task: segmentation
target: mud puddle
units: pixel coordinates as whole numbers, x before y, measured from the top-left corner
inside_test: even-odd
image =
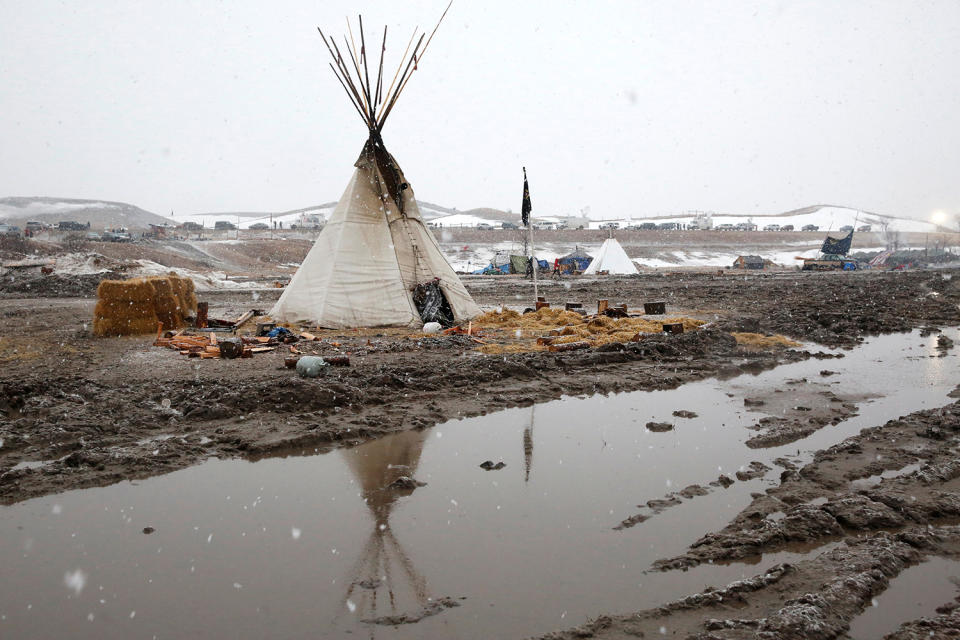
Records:
[[[887,589],[872,600],[872,606],[852,621],[847,636],[852,640],[868,640],[882,637],[897,630],[902,623],[925,617],[936,617],[937,608],[951,601],[960,587],[960,561],[939,557],[932,557],[922,563],[906,569],[893,579]]]
[[[574,625],[601,611],[638,610],[758,572],[762,567],[748,564],[708,565],[685,572],[649,573],[652,561],[680,553],[704,532],[720,528],[750,502],[750,493],[764,489],[778,457],[828,446],[861,429],[916,410],[942,404],[958,377],[957,357],[935,357],[935,339],[905,334],[877,338],[831,362],[828,383],[834,394],[874,398],[857,404],[860,414],[791,444],[767,449],[748,449],[745,445],[761,412],[743,399],[775,390],[809,396],[809,384],[787,384],[804,378],[821,384],[823,362],[814,360],[785,366],[754,376],[700,382],[669,391],[628,393],[607,397],[573,398],[392,435],[349,450],[252,462],[215,461],[150,480],[44,497],[0,509],[0,561],[8,578],[0,582],[0,635],[6,638],[45,637],[283,637],[364,635],[385,638],[520,637]],[[763,567],[824,549],[820,545],[755,558]],[[638,513],[648,517],[625,530],[613,528]],[[672,429],[658,433],[645,428],[648,422],[671,424]],[[733,479],[730,486],[712,485],[721,473]],[[480,468],[484,461],[506,464],[496,471]]]

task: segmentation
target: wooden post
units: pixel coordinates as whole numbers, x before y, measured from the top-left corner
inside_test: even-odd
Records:
[[[602,300],[598,300],[597,307],[597,315],[601,314],[606,311],[609,306],[609,300],[605,299],[600,299]]]
[[[199,302],[197,306],[197,311],[195,325],[196,328],[206,328],[208,323],[208,302]]]

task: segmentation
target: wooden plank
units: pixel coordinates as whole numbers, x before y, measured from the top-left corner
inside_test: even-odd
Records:
[[[234,330],[238,329],[255,315],[255,310],[250,310],[245,313],[237,319],[233,326]]]

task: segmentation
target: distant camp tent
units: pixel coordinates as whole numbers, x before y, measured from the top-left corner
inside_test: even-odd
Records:
[[[528,260],[527,256],[515,255],[510,255],[510,261],[511,273],[522,275],[526,274],[527,270]],[[550,266],[549,262],[545,260],[537,259],[538,267],[540,271],[548,270]]]
[[[589,275],[604,271],[610,274],[625,275],[638,273],[638,269],[615,238],[608,238],[604,242],[599,251],[585,271],[583,275]]]
[[[356,170],[324,229],[270,313],[274,320],[293,323],[309,323],[329,328],[374,327],[418,327],[429,320],[450,324],[474,317],[481,312],[448,262],[423,220],[412,190],[394,157],[388,153],[380,136],[384,123],[421,61],[433,34],[425,42],[422,34],[408,57],[405,53],[390,88],[384,88],[383,60],[386,38],[385,28],[379,63],[369,60],[372,47],[366,44],[361,22],[359,33],[360,49],[344,44],[343,56],[334,39],[321,35],[335,63],[330,65],[368,129],[368,138],[354,166]],[[370,85],[370,76],[375,76],[376,84]]]
[[[754,255],[742,255],[737,257],[732,266],[739,269],[765,269],[766,263],[762,257]]]
[[[593,260],[593,258],[577,245],[574,251],[560,258],[559,257],[559,264],[563,272],[575,271],[585,271]]]

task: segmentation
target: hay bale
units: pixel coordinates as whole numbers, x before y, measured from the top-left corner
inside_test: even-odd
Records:
[[[139,335],[156,332],[159,321],[154,306],[154,286],[146,279],[138,278],[123,281],[103,280],[98,287],[98,301],[94,311],[94,334],[100,336]]]
[[[94,313],[94,334],[100,336],[136,335],[152,333],[156,331],[159,322],[151,301],[129,300],[101,300],[97,302]]]
[[[138,335],[151,334],[157,332],[158,322],[155,316],[134,319],[120,320],[115,318],[99,317],[94,317],[93,329],[94,335],[105,337],[109,336]]]
[[[170,277],[152,277],[149,281],[154,290],[153,307],[158,321],[163,323],[165,328],[173,329],[183,327],[185,323],[180,297],[175,294],[173,284]]]
[[[146,302],[151,300],[153,296],[153,288],[146,279],[140,278],[125,280],[104,280],[99,283],[97,290],[97,295],[100,300],[112,300],[135,301]]]
[[[198,302],[195,292],[195,285],[191,278],[182,277],[171,271],[169,277],[174,293],[179,298],[181,310],[184,315],[196,313]]]

